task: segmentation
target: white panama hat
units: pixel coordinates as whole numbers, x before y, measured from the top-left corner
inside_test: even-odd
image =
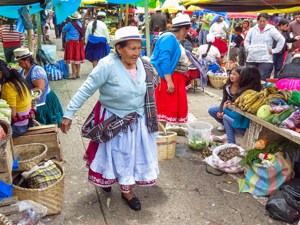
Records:
[[[81,19],[81,14],[77,11],[68,17],[71,19]]]
[[[29,57],[29,56],[33,55],[33,52],[30,52],[28,48],[22,47],[20,48],[18,48],[13,51],[15,56],[15,59],[18,60]]]
[[[291,58],[290,62],[292,63],[295,59],[300,58],[300,54],[296,54]]]
[[[174,18],[173,20],[172,18],[172,27],[183,26],[187,25],[191,25],[191,23],[189,15],[185,14],[181,14],[183,15],[179,15],[179,16]]]
[[[111,47],[112,46],[114,46],[118,43],[123,41],[132,40],[142,40],[141,36],[137,27],[133,26],[125,26],[127,27],[123,27],[117,30],[116,29],[115,35],[115,39],[110,42]]]
[[[97,17],[98,16],[106,17],[106,13],[102,11],[100,11],[97,13]]]

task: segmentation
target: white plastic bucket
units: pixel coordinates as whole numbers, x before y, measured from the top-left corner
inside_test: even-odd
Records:
[[[192,121],[194,122],[189,122],[187,123],[188,133],[188,137],[190,141],[190,139],[199,138],[197,137],[202,138],[208,141],[210,140],[210,137],[211,131],[213,128],[214,127],[210,124],[206,122],[198,121]]]

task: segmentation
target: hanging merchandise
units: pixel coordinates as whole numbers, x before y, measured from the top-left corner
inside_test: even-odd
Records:
[[[25,28],[23,24],[22,19],[19,17],[16,24],[16,30],[21,33],[24,33],[25,32]]]
[[[23,22],[23,24],[26,30],[33,29],[33,26],[31,18],[29,12],[25,6],[21,7],[23,8],[18,9],[18,12]]]

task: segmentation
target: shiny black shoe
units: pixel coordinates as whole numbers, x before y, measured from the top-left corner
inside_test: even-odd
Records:
[[[102,187],[102,190],[107,193],[111,192],[112,188],[110,187]]]
[[[140,211],[141,209],[141,204],[138,198],[135,196],[129,200],[127,198],[126,199],[122,193],[121,196],[127,203],[130,208],[136,211]]]

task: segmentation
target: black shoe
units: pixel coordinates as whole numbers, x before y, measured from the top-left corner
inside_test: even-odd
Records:
[[[102,187],[102,190],[107,193],[111,192],[112,188],[110,187]]]
[[[121,196],[127,203],[130,208],[136,211],[140,211],[141,209],[141,204],[138,198],[135,196],[129,200],[127,198],[126,199],[122,193]]]

